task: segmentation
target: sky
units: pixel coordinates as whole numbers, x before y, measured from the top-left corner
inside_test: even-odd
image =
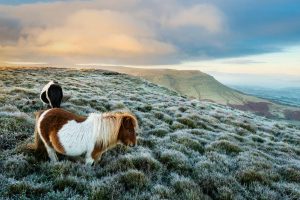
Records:
[[[122,0],[100,0],[94,1],[86,0],[82,1],[70,0],[59,1],[15,0],[6,1],[0,0],[0,63],[9,65],[58,64],[74,65],[83,64],[94,64],[132,66],[157,68],[196,69],[212,74],[224,82],[231,82],[243,76],[248,77],[250,82],[259,82],[252,78],[256,76],[265,79],[272,76],[275,81],[274,77],[284,76],[287,81],[300,79],[300,0],[266,0],[262,1],[244,0]],[[290,83],[295,85],[295,80]]]

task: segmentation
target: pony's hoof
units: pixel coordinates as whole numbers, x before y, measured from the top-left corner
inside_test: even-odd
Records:
[[[85,165],[89,165],[92,166],[94,164],[94,160],[91,158],[87,158],[85,163],[87,164]]]

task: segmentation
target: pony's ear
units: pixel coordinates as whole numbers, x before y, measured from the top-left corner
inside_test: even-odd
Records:
[[[123,120],[123,126],[127,129],[132,128],[134,125],[133,119],[130,117],[124,117]]]

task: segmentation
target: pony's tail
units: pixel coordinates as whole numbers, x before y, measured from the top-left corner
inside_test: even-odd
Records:
[[[27,148],[31,150],[41,150],[45,149],[44,145],[42,141],[38,132],[38,123],[37,123],[40,116],[44,111],[39,111],[34,113],[36,118],[35,128],[34,133],[34,143],[27,144]]]

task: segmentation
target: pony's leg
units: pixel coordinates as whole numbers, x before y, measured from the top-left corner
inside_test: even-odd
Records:
[[[48,145],[46,145],[46,150],[47,148],[48,155],[52,163],[53,162],[58,162],[58,158],[56,154],[55,150]]]
[[[85,162],[87,165],[92,165],[94,163],[94,159],[92,158],[91,153],[87,153],[86,155]]]

